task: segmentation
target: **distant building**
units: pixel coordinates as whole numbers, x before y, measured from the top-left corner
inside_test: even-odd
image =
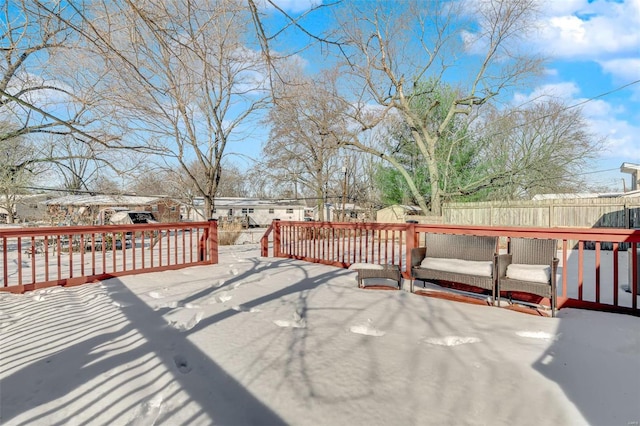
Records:
[[[417,216],[422,216],[423,214],[422,210],[419,206],[401,205],[392,205],[377,211],[376,214],[376,222],[383,223],[404,223],[409,220],[411,220]]]
[[[52,225],[60,224],[69,225],[84,225],[107,224],[111,215],[119,211],[144,211],[151,212],[158,222],[179,222],[181,203],[171,199],[162,197],[149,197],[108,195],[69,195],[48,200],[43,203],[46,207],[48,219]]]
[[[609,192],[587,193],[569,193],[547,194],[538,194],[532,197],[531,201],[558,200],[573,200],[582,199],[605,198],[631,198],[640,197],[640,188],[635,190],[628,190],[625,192]]]
[[[339,203],[324,203],[323,217],[325,221],[332,221],[351,222],[358,221],[360,222],[369,220],[366,209],[352,203],[344,203],[344,213],[343,210],[343,204],[338,202]],[[319,220],[320,216],[317,206],[312,209],[314,220]]]
[[[41,194],[30,194],[28,195],[16,195],[13,211],[15,222],[36,222],[45,220],[46,216],[46,209],[43,207],[42,202],[53,197],[49,195]],[[0,196],[0,223],[6,223],[9,213],[6,209],[7,204],[5,200],[4,196]]]
[[[631,191],[635,191],[640,189],[640,165],[625,162],[621,166],[620,171],[623,173],[628,173],[632,175],[631,182],[631,187],[628,189]]]
[[[625,194],[624,193],[618,192],[595,192],[593,193],[554,193],[538,194],[534,195],[531,199],[533,201],[556,200],[572,200],[581,199],[604,198],[608,198],[619,197]]]
[[[239,222],[248,227],[264,227],[270,225],[274,219],[290,221],[303,221],[307,217],[306,208],[303,204],[295,201],[273,201],[254,198],[228,197],[215,198],[215,207],[211,218],[221,221],[230,221]],[[197,221],[207,220],[204,214],[204,200],[200,198],[194,201],[194,206],[189,208],[183,206],[182,211],[183,217],[188,220]]]

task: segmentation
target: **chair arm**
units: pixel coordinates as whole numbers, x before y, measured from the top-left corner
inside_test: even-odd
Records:
[[[557,272],[559,261],[559,259],[558,258],[554,258],[552,262],[551,269],[551,279],[552,283],[555,283],[556,279]]]
[[[411,249],[411,266],[412,268],[420,265],[423,259],[425,258],[426,254],[426,247],[420,247],[416,248]]]
[[[506,275],[507,268],[512,262],[512,255],[510,254],[503,254],[499,255],[496,255],[497,275],[497,277],[505,277]]]

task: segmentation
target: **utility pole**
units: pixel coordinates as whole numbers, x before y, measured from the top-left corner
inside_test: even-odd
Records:
[[[342,196],[342,222],[346,222],[346,203],[347,181],[347,164],[345,159],[345,165],[342,169],[344,177],[343,181]]]

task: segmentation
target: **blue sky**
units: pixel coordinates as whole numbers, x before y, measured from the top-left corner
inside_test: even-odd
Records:
[[[540,24],[540,39],[532,41],[532,46],[552,58],[547,69],[546,78],[531,91],[515,95],[522,97],[532,97],[543,92],[551,92],[563,98],[570,106],[587,101],[582,107],[592,132],[608,138],[600,157],[587,172],[592,182],[622,190],[622,179],[625,178],[628,188],[631,176],[618,172],[622,162],[640,163],[640,0],[613,1],[599,0],[548,0],[545,5],[545,15]]]
[[[576,170],[576,173],[584,173],[593,184],[622,191],[624,178],[628,189],[630,182],[630,176],[619,171],[621,164],[627,162],[640,164],[640,64],[640,0],[541,0],[543,15],[538,23],[539,31],[538,37],[527,40],[532,50],[540,52],[549,59],[544,76],[538,79],[530,89],[517,91],[513,96],[513,103],[521,103],[544,94],[560,97],[569,105],[583,104],[582,109],[591,131],[597,135],[606,137],[607,141],[598,159],[586,170]],[[294,15],[303,12],[319,0],[277,0],[278,5]],[[253,156],[257,155],[262,137],[256,134],[256,143],[232,146],[230,150]],[[308,63],[313,64],[320,60],[311,51],[300,53]],[[306,21],[312,27],[326,23]],[[316,20],[324,15],[318,14]]]

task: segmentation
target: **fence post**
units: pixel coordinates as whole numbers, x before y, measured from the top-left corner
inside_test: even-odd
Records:
[[[411,257],[411,251],[418,246],[418,241],[419,237],[416,231],[416,225],[419,221],[412,220],[408,220],[406,227],[406,263],[405,267],[406,269],[403,274],[405,278],[411,278],[411,266],[412,262]]]
[[[274,219],[273,221],[274,239],[274,244],[273,242],[274,250],[274,257],[279,257],[281,253],[281,236],[280,219]]]
[[[219,251],[218,248],[218,223],[217,219],[209,219],[208,222],[209,223],[208,234],[209,261],[212,264],[218,264],[219,259],[218,258]]]
[[[639,252],[640,247],[638,243],[631,243],[628,251],[629,287],[629,291],[632,296],[632,307],[634,310],[638,308],[637,303],[637,297],[640,292],[640,250]]]
[[[205,261],[206,257],[206,244],[208,240],[209,236],[209,231],[210,233],[209,227],[207,227],[203,229],[203,233],[199,240],[198,245],[198,261],[203,262],[201,261]],[[160,236],[158,239],[159,240]]]
[[[268,257],[268,250],[269,242],[268,238],[271,233],[273,230],[273,222],[267,229],[263,235],[260,240],[261,250],[261,257]]]

